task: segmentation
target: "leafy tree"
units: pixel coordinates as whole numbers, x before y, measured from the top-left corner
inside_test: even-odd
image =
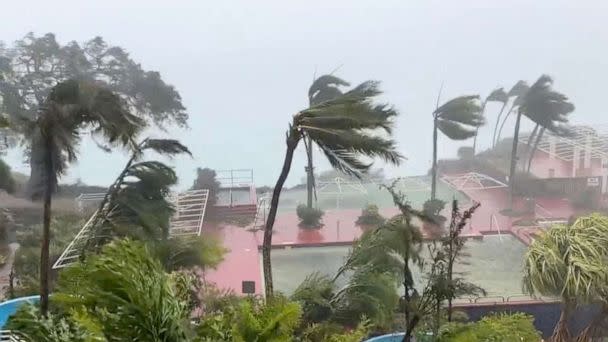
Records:
[[[524,259],[524,272],[523,283],[525,291],[533,295],[559,297],[562,301],[562,313],[550,340],[555,342],[570,341],[571,337],[567,323],[572,313],[577,304],[595,301],[604,290],[607,278],[605,261],[608,256],[608,218],[595,214],[590,216],[577,219],[571,226],[557,225],[542,234],[531,243]]]
[[[432,172],[431,199],[436,199],[437,163],[437,154],[438,132],[439,131],[448,137],[453,140],[465,140],[476,135],[476,129],[484,123],[484,119],[481,113],[481,108],[478,103],[479,95],[469,95],[455,98],[438,107],[433,113],[433,157]]]
[[[515,176],[517,161],[518,140],[521,117],[524,115],[533,121],[547,125],[547,129],[560,132],[561,128],[557,123],[567,122],[566,116],[574,110],[574,106],[569,102],[566,96],[552,89],[553,80],[548,76],[542,75],[530,88],[523,96],[520,104],[517,110],[517,115],[512,146],[510,166],[509,181],[512,208],[512,197],[515,181]]]
[[[209,193],[207,205],[209,207],[213,207],[217,202],[217,198],[220,188],[220,182],[216,180],[217,175],[215,170],[208,168],[197,168],[196,172],[197,176],[191,189],[193,190],[202,189],[208,189]]]
[[[448,301],[447,314],[448,323],[452,321],[453,310],[452,305],[453,300],[460,296],[464,295],[485,294],[484,290],[474,284],[470,283],[455,273],[454,268],[457,262],[462,260],[464,256],[463,250],[465,246],[466,239],[461,236],[462,231],[480,204],[476,203],[471,207],[463,212],[459,210],[457,201],[453,199],[452,206],[452,213],[448,232],[438,240],[442,247],[434,253],[431,253],[435,266],[440,268],[433,279],[436,302],[436,314],[439,315],[440,306],[443,301]]]
[[[350,86],[350,83],[330,74],[328,75],[323,75],[315,79],[310,87],[308,92],[309,106],[315,106],[327,101],[333,100],[343,95],[343,93],[340,87],[345,86]],[[313,153],[313,139],[310,137],[305,141],[308,165],[306,169],[307,173],[307,207],[311,210],[313,207],[313,195],[315,184],[314,176]]]
[[[324,153],[332,167],[349,175],[363,175],[372,165],[361,160],[361,156],[374,157],[379,157],[393,164],[398,164],[403,157],[396,151],[395,141],[390,137],[393,124],[392,120],[398,113],[389,106],[373,104],[372,99],[380,93],[377,82],[365,82],[339,97],[310,107],[301,111],[294,116],[286,136],[286,154],[282,170],[274,188],[269,212],[265,227],[262,249],[264,278],[266,297],[271,298],[273,294],[273,285],[270,255],[271,251],[273,227],[277,212],[280,194],[291,167],[295,149],[302,139],[311,139]],[[382,130],[389,134],[388,137],[375,134],[374,130]]]
[[[506,93],[503,88],[497,88],[490,93],[483,102],[481,108],[481,113],[482,117],[485,113],[487,102],[501,102],[502,106],[500,111],[498,115],[498,121],[508,101],[508,97]],[[476,128],[473,145],[472,150],[474,156],[476,152],[477,142],[477,138],[479,130],[479,126]]]
[[[169,272],[196,267],[200,267],[204,269],[210,268],[214,269],[224,260],[224,256],[228,250],[223,247],[220,240],[211,236],[197,237],[191,237],[186,236],[182,237],[176,237],[171,239],[155,240],[148,241],[148,247],[152,255],[161,262],[165,271]]]
[[[36,36],[32,33],[28,33],[9,48],[0,48],[0,99],[0,113],[5,113],[17,122],[23,117],[35,119],[38,111],[56,85],[71,79],[93,84],[119,96],[126,102],[129,109],[138,117],[150,123],[160,126],[175,124],[179,126],[187,126],[187,115],[179,94],[173,87],[165,83],[158,72],[143,70],[140,63],[133,60],[123,48],[109,45],[100,37],[96,37],[82,44],[72,41],[64,45],[58,42],[54,34],[48,33],[42,36]]]

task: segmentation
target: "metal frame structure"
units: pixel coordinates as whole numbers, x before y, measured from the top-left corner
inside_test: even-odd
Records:
[[[561,137],[546,131],[539,143],[538,149],[554,157],[570,162],[587,155],[586,158],[608,159],[608,124],[601,124],[590,126],[583,125],[571,127],[572,135],[568,137]],[[527,144],[531,133],[529,133],[519,135],[519,142],[523,144]]]
[[[21,333],[13,331],[7,330],[0,330],[0,342],[26,342],[28,341]]]
[[[474,172],[467,173],[454,175],[446,175],[441,177],[440,179],[449,186],[459,191],[474,190],[479,190],[499,188],[509,187],[506,184],[487,175]]]
[[[350,181],[352,180],[347,180],[341,177],[336,177],[329,181],[324,181],[318,182],[318,186],[316,190],[318,196],[325,195],[336,195],[336,208],[339,209],[340,207],[340,201],[343,195],[349,193],[354,193],[367,194],[368,192],[360,180]],[[328,190],[334,185],[338,189],[334,191]]]
[[[271,193],[267,192],[258,198],[257,203],[256,213],[254,218],[253,227],[254,230],[259,230],[264,228],[266,223],[267,214],[270,207]]]
[[[180,236],[195,235],[200,236],[202,232],[202,228],[208,200],[209,192],[208,188],[199,190],[190,190],[182,193],[170,195],[169,199],[175,207],[175,212],[170,221],[170,228],[169,233],[171,237]],[[97,210],[89,219],[77,234],[54,264],[52,269],[59,269],[71,265],[77,261],[86,245],[87,240],[91,237],[92,223],[97,213]]]
[[[399,184],[404,190],[404,192],[431,192],[431,187],[429,182],[424,180],[427,176],[410,176],[398,178]]]
[[[86,203],[92,203],[96,202],[98,203],[102,201],[106,194],[107,193],[81,193],[75,200],[79,211],[83,211]]]

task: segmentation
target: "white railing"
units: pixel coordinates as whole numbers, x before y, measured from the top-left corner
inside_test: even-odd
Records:
[[[264,228],[266,223],[267,214],[270,204],[270,193],[265,193],[258,199],[257,204],[256,213],[254,218],[253,229],[259,230]]]
[[[200,236],[202,232],[202,228],[208,200],[209,192],[208,188],[199,190],[190,190],[182,193],[170,195],[168,199],[175,207],[175,212],[170,221],[170,228],[169,233],[171,237],[177,236],[196,235]],[[82,253],[87,241],[91,237],[92,223],[97,213],[97,210],[89,219],[62,253],[53,266],[53,270],[65,267],[77,262]]]
[[[27,340],[21,333],[8,330],[0,330],[0,342],[28,342],[28,338]]]

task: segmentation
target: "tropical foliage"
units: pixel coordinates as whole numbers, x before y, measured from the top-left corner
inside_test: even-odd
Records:
[[[438,107],[433,113],[433,159],[432,170],[431,199],[436,199],[437,163],[437,153],[438,133],[439,131],[452,140],[465,140],[475,136],[478,127],[484,124],[484,120],[479,103],[479,95],[468,95],[458,97],[451,100]]]
[[[608,218],[597,214],[579,218],[571,225],[561,225],[555,226],[540,236],[531,244],[525,256],[523,288],[530,294],[555,297],[561,298],[563,306],[561,316],[552,337],[552,341],[570,341],[571,335],[567,323],[577,305],[585,303],[596,302],[606,303],[606,285],[608,278],[606,261],[608,257]],[[590,334],[595,327],[591,326],[586,331]],[[594,324],[602,324],[601,320]]]
[[[385,104],[374,104],[372,99],[381,94],[378,88],[378,82],[369,81],[361,84],[337,98],[314,105],[297,113],[293,118],[286,136],[287,150],[282,170],[273,191],[270,208],[264,231],[262,250],[264,281],[267,298],[271,298],[274,293],[270,255],[271,249],[273,228],[278,208],[280,193],[289,173],[295,150],[300,141],[309,139],[320,148],[333,168],[349,175],[360,176],[369,170],[372,164],[363,160],[362,157],[380,158],[392,164],[398,164],[403,157],[397,152],[395,142],[391,136],[393,124],[393,119],[397,114],[396,110]],[[384,131],[385,135],[379,135],[377,130]]]
[[[366,207],[362,209],[361,214],[357,219],[356,224],[364,226],[377,226],[382,224],[385,222],[385,218],[379,213],[379,209],[377,205],[370,204],[366,206]]]
[[[519,140],[519,133],[521,117],[525,116],[534,122],[546,129],[559,135],[564,134],[569,131],[562,125],[568,122],[567,115],[571,113],[574,109],[574,105],[568,101],[566,96],[552,89],[553,80],[548,75],[542,75],[532,86],[519,96],[517,101],[518,106],[512,146],[509,176],[509,183],[511,194],[512,194],[515,182]]]
[[[335,99],[343,95],[343,91],[339,87],[350,86],[349,83],[333,75],[329,74],[330,75],[323,75],[315,79],[309,88],[308,94],[309,102],[309,106],[315,106],[327,101]],[[308,164],[306,169],[307,173],[306,186],[307,184],[307,207],[312,210],[313,206],[313,195],[315,184],[313,158],[313,140],[309,136],[305,143]]]
[[[300,221],[300,226],[306,228],[319,228],[323,225],[321,220],[324,213],[321,209],[315,208],[310,208],[305,205],[298,205],[296,209],[296,213]]]
[[[541,340],[541,336],[534,326],[532,316],[520,313],[514,314],[499,314],[483,317],[479,322],[463,324],[462,323],[448,324],[442,328],[437,342],[481,342],[490,341],[513,342],[537,342]]]

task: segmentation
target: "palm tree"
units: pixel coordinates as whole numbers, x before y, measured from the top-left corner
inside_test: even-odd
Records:
[[[608,218],[595,214],[588,217],[579,218],[570,226],[554,226],[534,240],[529,247],[524,259],[524,272],[523,283],[524,289],[528,294],[556,297],[561,298],[563,304],[560,318],[551,338],[553,342],[572,341],[567,324],[573,310],[578,303],[594,301],[599,294],[598,287],[605,287],[606,272],[605,259],[608,255]]]
[[[326,101],[332,100],[343,95],[343,93],[340,88],[342,86],[350,86],[350,83],[330,74],[321,76],[315,79],[310,87],[308,92],[309,106],[313,106],[318,105]],[[307,206],[310,210],[313,206],[313,195],[315,184],[314,176],[313,153],[313,142],[310,137],[305,141],[306,145],[307,160],[308,164],[306,169],[307,175]]]
[[[433,113],[433,153],[432,172],[431,201],[436,198],[437,159],[438,130],[453,140],[465,140],[476,135],[476,129],[484,123],[484,119],[481,113],[481,108],[478,103],[479,95],[468,95],[454,98],[436,109]]]
[[[571,135],[572,134],[571,130],[567,127],[569,121],[568,116],[575,108],[573,104],[569,103],[569,108],[565,108],[564,111],[556,112],[555,111],[538,113],[536,115],[529,117],[529,118],[536,123],[535,127],[527,142],[528,146],[528,154],[529,152],[527,167],[526,169],[529,174],[531,167],[535,152],[546,130],[549,130],[553,135],[562,137]],[[535,137],[534,144],[530,147],[532,139]]]
[[[391,136],[393,124],[392,119],[397,115],[397,111],[385,104],[373,104],[372,99],[382,93],[378,90],[378,82],[370,81],[363,83],[339,97],[310,107],[295,114],[286,135],[286,153],[282,170],[274,188],[269,212],[265,227],[262,250],[265,287],[267,299],[273,296],[273,285],[270,255],[271,251],[273,227],[277,212],[281,190],[289,173],[295,150],[301,139],[310,139],[322,150],[332,167],[349,175],[361,177],[363,173],[367,172],[372,164],[361,159],[361,157],[378,157],[392,164],[399,164],[402,158],[401,154],[397,152],[395,142]],[[376,130],[384,130],[385,136],[374,134]]]
[[[55,86],[39,109],[36,121],[28,122],[28,135],[30,139],[30,161],[32,168],[30,182],[30,189],[34,198],[42,197],[44,202],[43,217],[43,233],[41,249],[40,278],[41,311],[44,316],[48,309],[49,281],[50,260],[49,255],[51,208],[52,195],[57,186],[58,178],[65,173],[68,165],[77,159],[77,147],[81,137],[80,133],[83,127],[90,127],[94,133],[101,135],[109,144],[129,146],[132,138],[142,125],[141,120],[127,111],[121,99],[109,91],[90,83],[69,80],[60,83]]]
[[[508,97],[507,94],[502,87],[494,90],[489,94],[483,102],[481,109],[481,115],[483,116],[485,113],[486,106],[488,102],[501,102],[502,106],[498,116],[498,121],[508,101]],[[479,129],[479,125],[476,129],[473,144],[473,157],[476,151],[477,140]]]
[[[512,197],[515,181],[515,174],[517,162],[517,154],[520,125],[522,114],[536,122],[546,124],[548,129],[556,131],[561,130],[558,124],[567,120],[566,115],[574,110],[574,106],[568,102],[568,98],[564,95],[551,89],[553,81],[548,75],[542,75],[521,98],[521,102],[518,107],[512,147],[509,178],[510,196],[511,198],[510,203],[512,209],[513,195]]]
[[[496,129],[500,120],[500,114],[497,120],[494,132],[493,143],[495,147],[500,140],[501,135],[505,124],[509,117],[514,111],[515,108],[520,105],[523,97],[527,91],[528,91],[529,87],[525,81],[520,80],[511,88],[507,94],[508,98],[514,98],[514,99],[502,122],[498,131]],[[502,109],[501,112],[502,115]]]

